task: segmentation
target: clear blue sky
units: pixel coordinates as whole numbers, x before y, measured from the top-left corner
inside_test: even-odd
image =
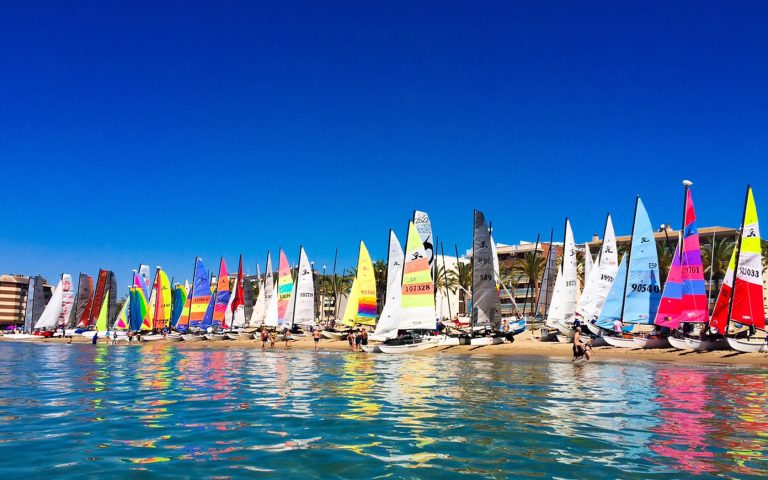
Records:
[[[199,254],[213,270],[223,254],[233,270],[241,252],[251,273],[269,250],[285,247],[294,263],[302,242],[317,266],[330,265],[338,245],[342,267],[353,265],[361,237],[376,258],[386,257],[387,231],[392,226],[403,239],[407,219],[415,207],[430,212],[438,238],[463,250],[470,246],[472,208],[482,209],[493,222],[497,240],[509,244],[554,230],[561,237],[564,216],[571,216],[578,242],[602,231],[605,212],[612,211],[618,233],[629,233],[634,195],[641,194],[654,224],[681,221],[682,178],[692,178],[700,225],[739,226],[745,183],[753,183],[760,213],[768,216],[768,101],[768,36],[766,3],[676,2],[388,2],[21,2],[5,2],[0,19],[0,145],[3,210],[0,225],[0,271],[54,276],[63,271],[96,273],[99,267],[115,269],[121,287],[139,262],[163,266],[177,279],[192,276],[193,258]]]

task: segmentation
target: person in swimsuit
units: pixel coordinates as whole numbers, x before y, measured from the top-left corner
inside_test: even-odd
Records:
[[[269,334],[266,329],[266,327],[262,327],[260,336],[262,343],[262,350],[265,350],[267,342],[269,339]]]
[[[286,348],[291,348],[292,334],[290,330],[286,328],[285,331],[284,336],[285,344]]]
[[[573,341],[573,361],[585,357],[588,361],[591,360],[591,345],[590,347],[591,340],[586,343],[581,343],[581,327],[575,329]]]
[[[317,350],[321,334],[320,330],[319,329],[315,329],[313,332],[314,345],[314,349]]]
[[[355,337],[354,333],[351,331],[350,331],[347,337],[348,342],[350,351],[354,351],[354,347]]]
[[[275,331],[272,331],[269,335],[270,344],[270,348],[273,349],[274,348],[277,337],[277,335]]]
[[[368,335],[367,331],[365,327],[363,327],[361,334],[361,345],[363,346],[367,346],[368,344]]]

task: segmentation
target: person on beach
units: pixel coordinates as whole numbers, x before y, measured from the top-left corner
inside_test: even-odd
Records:
[[[573,361],[585,357],[588,361],[591,360],[591,339],[585,343],[581,343],[581,328],[579,327],[575,329],[573,341]]]
[[[273,349],[275,345],[277,337],[276,331],[272,331],[269,336],[270,342],[270,348]]]
[[[350,329],[350,331],[347,337],[349,347],[348,347],[350,351],[354,351],[354,347],[355,337],[354,333]]]
[[[355,351],[360,351],[361,349],[362,339],[362,335],[359,329],[356,333],[355,336]]]
[[[368,344],[368,335],[367,331],[365,327],[363,327],[361,334],[361,345],[363,346],[367,346]]]
[[[116,345],[117,341],[117,331],[113,332],[112,341],[112,345]]]
[[[321,335],[320,329],[316,329],[313,331],[314,349],[317,350],[318,346]]]
[[[621,319],[616,319],[614,320],[613,325],[613,331],[616,336],[621,336],[623,331],[623,325]]]
[[[286,348],[291,348],[292,334],[290,330],[286,328],[285,331],[284,336],[285,344]]]
[[[92,338],[92,344],[97,344],[98,338],[98,332],[94,332],[94,336]]]
[[[269,335],[266,329],[266,327],[262,327],[261,330],[260,334],[260,338],[262,342],[262,350],[265,350],[267,342],[269,339]]]

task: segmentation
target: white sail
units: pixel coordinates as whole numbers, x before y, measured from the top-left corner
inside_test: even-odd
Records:
[[[550,307],[547,318],[546,324],[551,327],[555,327],[558,323],[565,325],[571,323],[573,319],[575,306],[578,293],[577,276],[577,257],[573,234],[569,220],[566,220],[564,244],[563,247],[563,257],[557,277]]]
[[[474,215],[472,291],[472,308],[471,317],[473,326],[488,327],[498,330],[501,319],[500,302],[497,288],[498,284],[498,274],[496,270],[498,262],[493,259],[495,252],[485,218],[482,212],[475,210]]]
[[[588,243],[585,243],[585,252],[584,256],[585,260],[584,271],[584,276],[585,282],[589,277],[593,267],[593,258],[591,254],[590,248]]]
[[[273,300],[268,300],[268,304],[265,318],[264,325],[268,327],[278,327],[278,307],[276,299],[277,299],[277,286],[278,285],[274,284],[271,291],[271,295],[269,295]]]
[[[55,288],[52,296],[40,317],[33,327],[36,329],[55,329],[58,324],[62,310],[63,292],[63,282],[61,279]]]
[[[315,319],[315,301],[314,278],[311,264],[305,251],[302,246],[300,250],[299,261],[299,267],[295,284],[295,294],[293,316],[293,324],[307,326],[314,325]]]
[[[62,275],[62,311],[61,309],[58,325],[64,328],[74,303],[75,293],[71,275],[66,273]]]
[[[265,287],[264,282],[259,281],[259,289],[256,302],[253,309],[251,316],[248,323],[249,327],[256,327],[261,326],[264,322],[266,311],[266,304]]]
[[[387,274],[387,284],[385,298],[385,303],[375,330],[371,337],[374,339],[382,339],[395,338],[397,334],[399,319],[400,304],[402,293],[401,287],[404,258],[404,254],[400,243],[394,232],[390,230]]]
[[[433,238],[431,220],[426,212],[415,210],[413,217],[413,223],[423,243],[424,248],[430,267],[433,265],[435,257],[435,247],[433,244]],[[432,275],[432,271],[430,271],[430,275]]]
[[[591,271],[576,308],[576,314],[589,323],[598,318],[615,278],[618,268],[618,261],[616,241],[612,221],[609,214],[606,221],[605,232],[598,265]]]
[[[231,291],[225,311],[224,320],[224,325],[226,325],[230,328],[234,327],[233,321],[234,319],[234,315],[231,308],[233,303],[238,286],[234,284]]]
[[[557,267],[556,266],[556,255],[551,241],[550,241],[540,288],[539,291],[534,316],[547,315],[550,304],[552,299]]]

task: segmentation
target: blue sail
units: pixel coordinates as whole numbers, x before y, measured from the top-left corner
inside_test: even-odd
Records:
[[[132,287],[129,291],[129,322],[131,331],[136,331],[140,330],[143,322],[143,316],[141,311],[139,291]]]
[[[624,287],[627,274],[626,255],[624,255],[621,261],[613,283],[604,304],[599,316],[595,324],[604,329],[612,329],[614,320],[621,318],[622,305],[624,298]]]
[[[215,296],[211,296],[206,310],[205,315],[202,320],[200,327],[202,330],[206,330],[207,328],[212,326],[213,321],[213,317],[215,302]]]
[[[660,302],[661,292],[659,277],[657,249],[652,225],[641,199],[637,197],[633,234],[631,245],[623,319],[623,323],[649,324],[653,322]]]

